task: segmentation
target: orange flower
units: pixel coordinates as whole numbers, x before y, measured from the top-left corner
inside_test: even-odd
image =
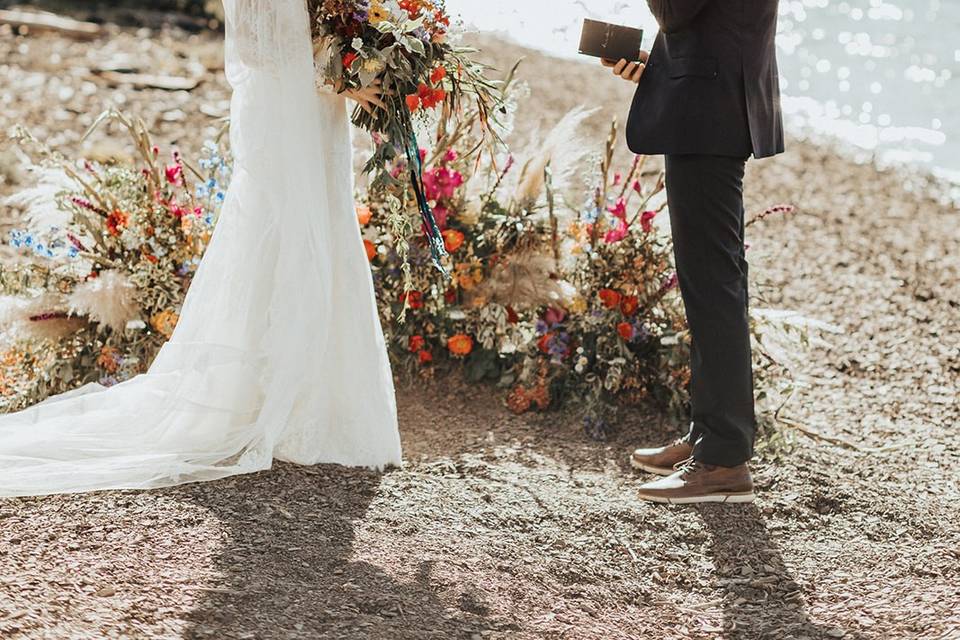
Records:
[[[617,331],[621,338],[625,341],[630,341],[634,338],[635,332],[634,328],[632,324],[626,322],[622,322],[617,325]]]
[[[440,82],[447,76],[447,72],[444,66],[439,66],[434,69],[430,77],[431,83],[436,85]]]
[[[448,341],[448,349],[453,355],[460,356],[467,356],[473,351],[474,345],[474,341],[470,336],[463,334],[458,334],[451,337]]]
[[[368,260],[368,261],[372,262],[377,256],[377,249],[374,243],[368,240],[364,239],[363,242]]]
[[[169,339],[172,335],[179,320],[178,314],[171,310],[165,310],[153,315],[150,319],[150,324],[154,330],[163,335]]]
[[[620,306],[621,311],[625,316],[630,317],[635,316],[639,309],[639,299],[635,296],[627,296],[622,299]]]
[[[110,235],[117,236],[122,232],[122,229],[126,227],[128,223],[128,217],[126,213],[118,209],[108,215],[106,222],[107,228]]]
[[[373,214],[372,210],[368,206],[362,205],[356,205],[356,212],[359,224],[362,226],[368,225],[372,218]]]
[[[425,345],[425,339],[420,335],[410,336],[408,343],[409,350],[412,352],[417,352],[422,351]]]
[[[609,309],[614,309],[619,306],[622,298],[621,294],[614,290],[610,289],[601,289],[598,294],[604,305]]]
[[[464,244],[465,238],[464,234],[458,230],[448,229],[442,233],[445,247],[448,253],[454,253]]]
[[[106,346],[101,349],[100,354],[97,359],[97,365],[109,373],[115,373],[119,367],[120,354],[118,350],[112,347]]]
[[[418,353],[418,359],[420,364],[425,366],[433,361],[433,356],[429,351],[423,350]]]

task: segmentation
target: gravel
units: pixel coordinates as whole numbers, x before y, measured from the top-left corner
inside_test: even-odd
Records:
[[[606,444],[588,440],[573,417],[559,412],[517,417],[502,407],[500,391],[453,381],[400,384],[399,405],[407,464],[389,473],[281,464],[268,473],[147,493],[120,492],[0,501],[0,638],[332,638],[820,639],[960,638],[960,548],[958,400],[960,385],[960,215],[935,182],[923,176],[861,164],[831,146],[793,139],[788,155],[750,165],[747,194],[751,212],[781,201],[797,205],[797,213],[751,229],[755,304],[798,311],[844,329],[813,344],[797,366],[798,391],[786,411],[799,428],[785,426],[754,466],[761,499],[754,506],[659,507],[636,500],[637,477],[625,465],[631,447],[672,438],[679,427],[652,413],[630,414]],[[88,45],[49,35],[20,38],[0,34],[5,85],[0,89],[0,130],[20,121],[65,151],[77,150],[84,126],[109,104],[135,111],[154,127],[158,140],[191,148],[219,129],[228,101],[216,35],[111,28],[108,37]],[[611,115],[622,115],[630,90],[587,65],[557,60],[486,37],[479,39],[500,67],[525,54],[522,72],[537,99],[520,115],[519,132],[550,124],[579,102],[603,102],[591,124],[599,144]],[[111,87],[90,70],[110,63],[141,67],[152,73],[203,76],[204,82],[191,93]],[[0,142],[0,194],[17,187],[16,154]],[[117,151],[117,144],[104,131],[86,148]]]

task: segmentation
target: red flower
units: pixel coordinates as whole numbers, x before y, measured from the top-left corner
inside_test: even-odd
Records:
[[[507,320],[509,324],[517,324],[520,318],[516,311],[510,306],[506,306],[507,316]]]
[[[466,238],[462,232],[452,229],[448,229],[442,233],[446,250],[449,253],[454,253],[461,248]]]
[[[622,299],[620,306],[621,311],[625,316],[630,317],[634,316],[639,311],[639,299],[635,296],[627,296]]]
[[[108,215],[106,222],[107,229],[110,235],[117,236],[122,232],[122,229],[126,227],[128,223],[128,215],[122,211],[118,209]]]
[[[401,294],[400,298],[400,302],[406,304],[410,309],[415,310],[422,308],[423,304],[423,294],[419,291],[414,291],[416,290]]]
[[[432,88],[425,83],[421,83],[418,88],[417,96],[422,107],[426,109],[434,108],[444,100],[446,96],[446,92],[441,88]],[[408,96],[408,107],[410,101]]]
[[[344,55],[342,61],[343,65],[345,69],[349,70],[352,65],[357,59],[360,56],[355,52],[351,51]]]
[[[447,72],[444,66],[439,66],[434,69],[430,77],[431,83],[435,85],[442,81],[446,76]]]
[[[376,258],[377,254],[377,249],[373,242],[365,239],[364,238],[363,242],[365,249],[366,254],[368,261],[372,262]]]
[[[617,329],[618,333],[623,340],[629,342],[634,338],[635,334],[635,330],[632,324],[626,322],[622,322],[617,325]]]
[[[169,184],[174,185],[180,183],[182,176],[182,166],[178,164],[167,166],[164,173]]]
[[[419,363],[423,366],[427,365],[433,361],[433,357],[430,351],[422,350],[418,354]]]
[[[411,112],[415,112],[419,109],[421,105],[420,98],[417,94],[413,94],[406,96],[406,103],[408,108]]]
[[[657,215],[657,211],[645,211],[641,216],[641,224],[642,228],[645,233],[650,233],[653,229],[653,221]]]
[[[609,309],[614,309],[618,307],[622,298],[621,294],[614,290],[610,289],[601,289],[598,294],[605,307]]]
[[[541,337],[538,341],[537,345],[539,350],[544,353],[550,353],[550,344],[554,337],[554,333],[547,333]]]
[[[457,299],[457,290],[453,287],[449,287],[445,292],[444,296],[445,302],[449,305],[456,303]]]
[[[422,351],[425,345],[425,339],[420,335],[414,335],[410,337],[408,343],[408,347],[411,352],[418,352]]]

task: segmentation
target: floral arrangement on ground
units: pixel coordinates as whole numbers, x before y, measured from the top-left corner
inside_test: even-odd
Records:
[[[593,113],[578,108],[520,152],[475,153],[487,125],[480,112],[468,110],[420,151],[424,187],[446,244],[446,275],[433,268],[429,246],[405,211],[416,194],[402,181],[378,181],[358,196],[357,214],[395,369],[430,378],[440,370],[461,367],[469,381],[491,383],[503,389],[507,406],[518,413],[566,405],[582,410],[585,429],[592,437],[605,437],[620,406],[652,402],[683,414],[687,405],[689,341],[668,239],[662,224],[665,206],[663,173],[641,156],[619,172],[613,165],[618,136],[617,125],[596,152],[581,135],[581,125]],[[35,151],[38,186],[16,196],[12,204],[23,209],[26,228],[12,232],[9,243],[20,252],[17,263],[0,267],[0,408],[11,411],[88,382],[111,385],[144,371],[174,328],[185,293],[213,230],[230,176],[229,153],[219,141],[208,142],[196,166],[175,151],[165,163],[142,123],[112,112],[101,118],[117,122],[130,133],[137,152],[135,161],[74,161],[60,156],[21,131],[20,142]],[[780,349],[784,336],[803,333],[777,315],[756,316],[754,338],[771,346],[757,349],[758,395],[780,402],[790,390]],[[524,88],[507,82],[506,105],[497,134],[505,138]],[[399,176],[408,169],[402,156],[386,168]],[[750,223],[789,209],[773,208]]]

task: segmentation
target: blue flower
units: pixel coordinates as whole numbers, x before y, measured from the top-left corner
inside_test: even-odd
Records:
[[[69,248],[67,253],[70,258],[75,258],[79,254],[79,250],[74,246],[69,247]]]
[[[593,223],[599,218],[600,214],[600,209],[595,206],[584,210],[581,214],[582,220],[588,223]]]
[[[217,192],[216,196],[215,197],[218,202],[223,202],[225,199],[225,194],[222,192]]]

